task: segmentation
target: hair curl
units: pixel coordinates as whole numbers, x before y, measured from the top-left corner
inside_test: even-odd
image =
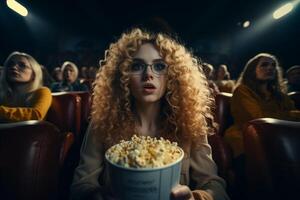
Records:
[[[97,74],[94,86],[91,120],[94,133],[98,135],[103,142],[109,146],[122,139],[128,139],[134,134],[138,134],[135,130],[135,118],[133,110],[133,98],[129,89],[129,80],[128,69],[132,61],[134,55],[142,44],[147,43],[152,43],[157,49],[164,60],[168,64],[167,81],[167,89],[165,94],[162,98],[162,114],[163,130],[160,131],[160,136],[176,141],[180,144],[187,139],[195,141],[201,137],[214,132],[216,125],[213,120],[212,109],[214,105],[214,100],[210,91],[207,80],[203,72],[200,62],[183,46],[168,36],[160,33],[156,34],[149,33],[138,29],[134,29],[127,33],[124,33],[118,41],[110,45],[109,49],[106,51],[104,60],[100,60],[100,68]]]

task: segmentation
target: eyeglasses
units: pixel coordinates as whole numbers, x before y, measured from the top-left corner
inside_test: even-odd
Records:
[[[11,68],[17,65],[19,69],[24,70],[30,68],[30,66],[26,65],[26,63],[22,61],[16,61],[18,62],[14,61],[9,61],[7,65],[8,68]]]
[[[140,75],[144,73],[149,65],[153,73],[160,76],[166,74],[168,65],[162,61],[156,61],[151,64],[148,64],[140,60],[135,60],[137,61],[133,61],[133,62],[130,66],[130,73],[134,75]]]

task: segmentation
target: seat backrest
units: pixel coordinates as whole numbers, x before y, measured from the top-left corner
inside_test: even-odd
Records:
[[[226,183],[232,184],[234,177],[233,178],[232,160],[232,156],[228,146],[227,145],[223,140],[224,139],[220,136],[221,135],[215,134],[208,137],[208,141],[211,146],[212,150],[212,156],[218,167],[218,174],[228,182]]]
[[[91,102],[91,97],[90,92],[82,91],[77,92],[77,91],[75,92],[70,92],[71,94],[79,96],[81,100],[81,109],[80,126],[80,131],[77,138],[76,137],[76,142],[80,142],[78,143],[80,146],[87,128],[90,120]]]
[[[216,95],[215,100],[216,104],[215,117],[216,122],[219,124],[219,128],[217,134],[223,137],[224,135],[225,130],[230,127],[233,123],[233,118],[231,114],[230,107],[231,100],[232,96],[232,94],[230,93],[221,92]]]
[[[52,93],[52,103],[48,111],[47,115],[46,120],[54,124],[63,132],[71,132],[75,135],[75,139],[80,133],[81,123],[81,97],[75,94],[74,94],[67,92],[59,92],[57,93]]]
[[[300,91],[296,91],[298,92],[292,92],[288,93],[288,96],[294,101],[295,105],[296,108],[299,109],[300,109]]]
[[[0,124],[0,155],[1,159],[0,164],[0,199],[11,200],[21,199],[40,200],[55,199],[57,195],[59,171],[60,163],[60,152],[63,140],[63,134],[52,124],[45,121],[24,121],[26,122],[21,122],[6,124]]]
[[[254,198],[261,197],[260,199],[291,199],[299,195],[300,187],[300,122],[294,122],[269,118],[259,118],[261,119],[256,119],[249,122],[249,126],[244,131],[244,138],[246,161],[246,175],[247,179],[249,196]]]
[[[80,96],[81,100],[81,120],[83,123],[83,121],[87,122],[89,121],[91,106],[91,96],[90,92],[84,91],[78,91],[74,92],[69,92],[72,94]]]

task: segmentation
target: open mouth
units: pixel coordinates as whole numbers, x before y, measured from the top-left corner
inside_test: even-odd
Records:
[[[145,89],[156,89],[156,87],[152,84],[146,84],[142,87]]]

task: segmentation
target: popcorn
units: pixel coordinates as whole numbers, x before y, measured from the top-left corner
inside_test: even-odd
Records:
[[[107,150],[106,155],[107,159],[113,163],[124,167],[133,168],[155,168],[164,166],[172,163],[178,160],[182,155],[182,150],[178,147],[176,142],[171,142],[162,138],[162,136],[160,139],[142,136],[138,136],[134,135],[131,140],[127,141],[122,140],[119,144],[113,146]]]

